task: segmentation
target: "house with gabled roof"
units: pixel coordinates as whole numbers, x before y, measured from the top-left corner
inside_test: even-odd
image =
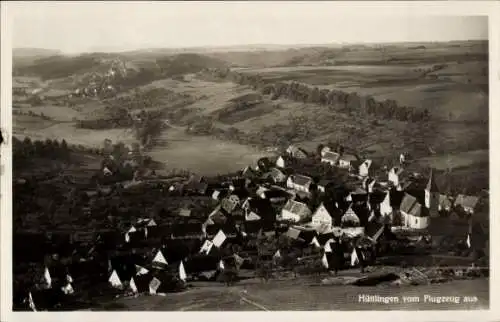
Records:
[[[372,165],[372,160],[367,159],[362,163],[361,164],[358,169],[359,171],[359,175],[363,177],[366,177],[370,175],[370,169]]]
[[[292,145],[291,145],[287,148],[286,153],[289,155],[294,158],[299,159],[305,159],[308,157],[308,153],[304,150],[296,146]]]
[[[289,199],[285,206],[281,209],[280,220],[287,220],[295,222],[300,222],[309,219],[311,215],[311,211],[305,203],[300,202],[290,199]]]
[[[337,163],[340,157],[340,154],[332,151],[324,151],[326,152],[322,153],[321,162],[324,163],[328,164],[332,166],[338,165],[337,164]]]
[[[404,169],[401,167],[393,167],[388,173],[388,181],[393,184],[393,186],[397,187],[400,185],[403,173],[404,173]]]
[[[453,201],[452,197],[448,196],[444,194],[440,194],[439,196],[439,200],[438,211],[442,213],[445,212],[450,212],[453,206]]]
[[[333,226],[333,222],[332,217],[327,209],[323,203],[320,204],[320,205],[315,211],[312,216],[311,222],[312,226],[324,226],[331,227]]]
[[[325,146],[321,149],[320,154],[322,158],[327,152],[331,152],[332,151],[330,147],[329,146]]]
[[[360,224],[360,219],[353,209],[352,204],[343,215],[341,219],[341,225],[344,227],[358,227]]]
[[[407,193],[405,193],[401,203],[400,210],[403,224],[407,227],[413,229],[426,229],[429,225],[429,219],[428,212],[424,211],[422,206],[415,197]]]
[[[268,172],[263,175],[263,179],[267,180],[271,180],[275,183],[280,183],[285,182],[287,178],[286,176],[282,171],[277,168],[273,167]]]
[[[338,160],[338,167],[340,168],[347,169],[351,170],[359,166],[359,159],[356,155],[347,153],[346,154],[342,154]]]
[[[231,194],[231,195],[225,198],[221,201],[221,208],[226,212],[229,214],[230,214],[239,206],[240,202],[240,198],[235,194]]]
[[[470,196],[462,194],[459,194],[456,199],[454,203],[454,207],[459,209],[463,211],[467,214],[472,216],[475,212],[479,202],[479,197],[475,196]]]
[[[383,200],[380,204],[379,210],[382,217],[383,216],[391,216],[393,212],[393,208],[391,202],[391,194],[389,190],[388,193],[387,191]]]
[[[286,158],[283,156],[279,156],[276,161],[275,163],[276,167],[281,168],[285,168],[287,166],[288,162],[287,158]]]
[[[294,190],[303,192],[308,193],[310,193],[311,186],[313,182],[312,178],[309,177],[304,175],[300,175],[296,174],[298,175],[290,175],[287,180],[287,187]]]

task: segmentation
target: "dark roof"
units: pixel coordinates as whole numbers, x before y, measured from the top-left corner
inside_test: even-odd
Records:
[[[249,191],[245,188],[241,188],[235,187],[235,191],[234,189],[230,194],[233,194],[237,196],[241,199],[245,199],[246,198],[250,195]]]
[[[375,240],[375,241],[381,236],[384,231],[385,227],[385,225],[376,221],[371,221],[365,225],[365,232],[364,230],[365,235]]]
[[[352,209],[356,215],[360,220],[360,224],[363,225],[367,223],[370,215],[370,211],[367,207],[366,204],[361,204],[363,205],[354,205],[353,204]]]
[[[403,199],[405,192],[396,190],[395,188],[390,190],[390,201],[391,207],[395,208],[399,208]]]
[[[275,218],[275,212],[270,201],[268,199],[256,198],[252,198],[248,200],[249,206],[249,210],[254,212],[262,218],[264,219],[267,218],[271,219]]]
[[[49,289],[33,290],[31,292],[33,301],[37,310],[37,311],[48,310],[54,309],[56,305],[62,302],[63,292],[58,288],[53,288]]]
[[[139,293],[142,293],[149,292],[149,284],[153,277],[151,273],[147,273],[149,274],[141,275],[137,275],[133,277],[134,279],[135,284]]]
[[[158,239],[164,237],[170,237],[170,236],[172,232],[172,225],[160,225],[158,226],[148,227],[147,230],[147,239],[150,240]]]
[[[174,237],[180,237],[197,236],[202,235],[202,225],[204,225],[201,222],[197,223],[176,223],[172,225],[172,233]]]
[[[421,205],[415,197],[407,193],[405,193],[404,197],[401,204],[400,209],[401,211],[414,216],[421,216],[422,212],[421,211]]]
[[[233,234],[234,234],[238,232],[234,224],[233,224],[229,222],[227,222],[220,224],[208,225],[206,228],[206,232],[208,236],[212,236],[216,235],[221,229],[226,235]]]
[[[263,195],[267,198],[265,199],[280,198],[289,198],[290,196],[290,195],[287,191],[283,190],[270,188],[270,189],[265,191]]]
[[[297,175],[292,175],[291,178],[294,183],[298,185],[305,186],[312,183],[312,178],[309,177],[304,175],[296,174]]]
[[[243,230],[246,234],[250,234],[254,235],[258,233],[262,228],[262,221],[260,220],[258,221],[245,221],[242,225],[242,232]]]
[[[339,226],[341,222],[342,214],[342,210],[341,210],[335,206],[335,202],[330,200],[326,200],[322,202],[322,204],[331,216],[333,226]]]
[[[236,178],[231,180],[231,184],[236,188],[245,188],[247,184],[248,183],[247,178]]]
[[[329,232],[331,233],[319,234],[317,237],[317,239],[320,244],[320,245],[324,245],[327,241],[331,239],[335,239],[335,234],[334,236],[333,232]]]
[[[200,273],[200,272],[216,270],[220,259],[216,256],[212,255],[213,247],[210,254],[206,255],[198,254],[189,258],[184,265],[187,273]]]
[[[299,234],[299,239],[301,239],[307,243],[311,242],[312,241],[315,236],[316,238],[318,234],[317,233],[315,230],[301,230]]]
[[[369,195],[369,200],[371,205],[376,205],[382,203],[386,196],[386,193],[381,191],[375,191]]]
[[[334,183],[332,180],[322,179],[318,182],[318,186],[322,186],[326,188],[329,185],[335,184]]]
[[[359,158],[353,154],[344,154],[340,156],[340,160],[349,161],[347,162],[352,162],[359,161]]]
[[[135,265],[137,262],[137,257],[130,255],[123,255],[119,256],[115,256],[110,259],[112,267],[117,273],[119,277],[122,282],[128,280],[136,274],[136,269]]]

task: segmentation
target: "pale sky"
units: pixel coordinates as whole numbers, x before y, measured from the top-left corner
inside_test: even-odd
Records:
[[[487,39],[488,35],[487,17],[473,16],[415,15],[415,10],[399,8],[397,15],[386,10],[367,10],[355,5],[342,6],[334,2],[241,2],[237,3],[219,2],[85,2],[78,3],[34,2],[30,3],[14,2],[9,3],[9,13],[13,18],[13,34],[12,43],[14,48],[23,47],[57,49],[70,53],[101,50],[118,51],[145,48],[171,48],[205,46],[226,46],[252,44],[321,44],[347,42],[354,43],[365,42],[437,41]]]

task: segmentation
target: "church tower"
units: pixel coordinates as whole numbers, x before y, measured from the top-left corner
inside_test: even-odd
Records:
[[[440,196],[438,188],[434,180],[433,172],[431,168],[431,170],[428,182],[425,189],[425,206],[428,210],[431,217],[436,217],[438,216],[438,212],[439,200]]]

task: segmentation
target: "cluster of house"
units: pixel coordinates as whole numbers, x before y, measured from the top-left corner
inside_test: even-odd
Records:
[[[83,81],[86,85],[75,89],[70,95],[70,97],[96,97],[100,95],[104,95],[115,94],[117,90],[113,85],[113,81],[117,76],[124,77],[127,75],[127,70],[123,62],[116,60],[111,63],[111,66],[106,73],[102,74],[94,72],[89,74],[85,76]]]
[[[373,160],[360,160],[355,154],[334,152],[328,147],[324,147],[321,152],[321,162],[348,171],[350,175],[358,180],[357,187],[345,194],[343,200],[336,200],[334,209],[340,210],[350,218],[355,218],[356,206],[364,205],[365,210],[369,213],[369,218],[382,217],[394,226],[399,225],[411,229],[425,229],[429,226],[430,218],[455,210],[468,215],[473,215],[479,203],[479,197],[460,194],[455,198],[440,193],[431,170],[425,187],[418,187],[415,181],[409,180],[405,168],[405,154],[400,155],[400,163],[389,170],[386,178],[373,177]],[[326,178],[315,183],[311,177],[303,174],[291,174],[287,177],[283,174],[282,176],[274,175],[279,180],[286,180],[286,187],[292,191],[308,194],[312,192],[313,187],[323,194],[336,189],[340,184]],[[311,212],[304,203],[293,201],[295,211],[286,211],[282,214],[284,219],[302,222],[309,218],[314,222],[324,222],[331,226],[333,216],[321,215],[325,212]],[[295,158],[304,159],[308,158],[307,152],[299,148],[292,146],[287,149],[287,154]],[[286,156],[280,156],[276,162],[276,167],[271,171],[278,171],[286,167]],[[344,202],[345,209],[339,209],[339,202]],[[354,222],[360,222],[357,218]]]
[[[138,218],[122,231],[99,235],[98,241],[111,245],[111,249],[121,248],[126,250],[125,260],[110,261],[106,273],[107,283],[112,287],[135,294],[144,293],[155,294],[162,293],[161,286],[172,289],[172,283],[183,283],[189,278],[204,276],[209,280],[229,267],[241,267],[250,258],[244,258],[236,252],[225,253],[225,249],[233,244],[241,244],[259,235],[276,236],[284,235],[306,247],[321,249],[323,254],[322,263],[328,270],[334,243],[341,240],[366,240],[375,245],[388,228],[395,227],[425,232],[433,218],[453,209],[472,216],[480,199],[472,196],[459,195],[453,200],[440,194],[431,171],[423,188],[404,181],[404,156],[400,156],[400,164],[387,172],[387,178],[383,180],[371,176],[373,164],[370,160],[361,161],[356,155],[335,152],[325,147],[321,152],[321,162],[343,170],[357,183],[354,189],[346,189],[344,182],[335,182],[335,178],[313,178],[305,173],[297,173],[288,166],[294,160],[310,158],[307,152],[291,145],[286,152],[275,160],[261,158],[255,167],[246,167],[239,175],[217,185],[209,184],[205,178],[193,175],[187,182],[169,185],[167,194],[180,194],[210,196],[215,206],[203,218],[195,217],[189,207],[180,208],[174,221],[167,224],[165,218]],[[73,292],[72,277],[67,273],[59,279],[63,281],[58,291],[65,294]],[[359,264],[359,254],[355,247],[347,250],[345,259],[355,266]],[[46,268],[45,283],[47,287],[38,290],[37,294],[51,288],[50,268]],[[32,309],[37,309],[33,293],[29,293],[27,300]],[[280,257],[283,250],[276,249],[273,257]],[[147,249],[147,255],[140,256],[141,250]],[[471,247],[471,237],[467,235],[467,244]],[[156,245],[151,252],[150,245]],[[88,254],[97,251],[93,248]]]

